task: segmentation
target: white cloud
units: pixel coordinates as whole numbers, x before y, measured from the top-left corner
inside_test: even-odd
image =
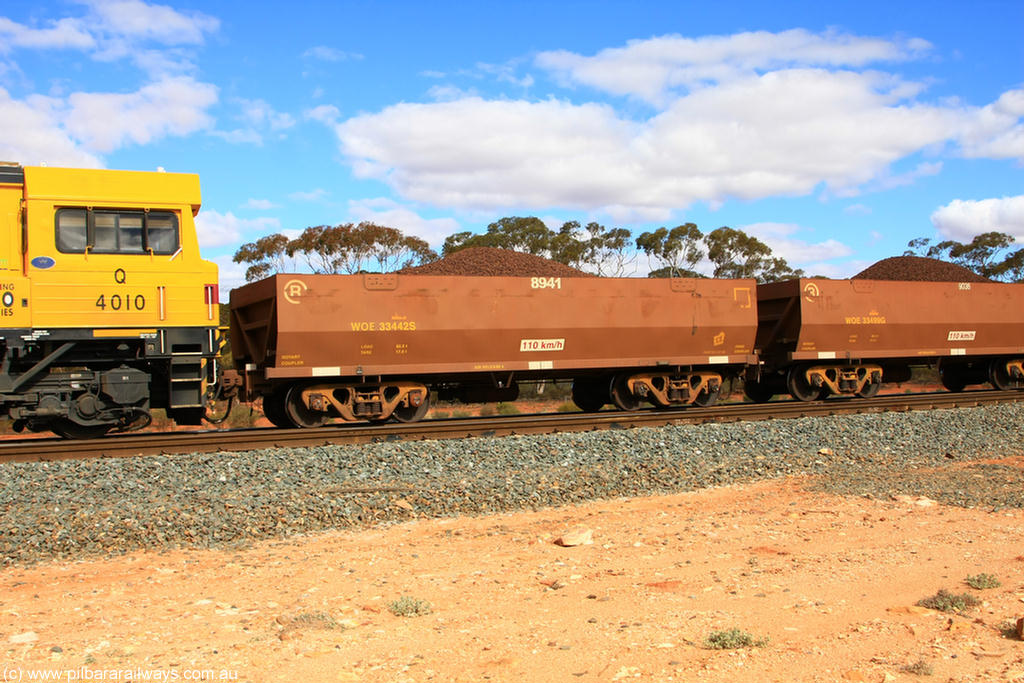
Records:
[[[816,34],[800,28],[776,33],[764,31],[694,38],[671,35],[642,40],[629,41],[625,47],[608,48],[590,57],[566,51],[551,51],[538,53],[535,64],[552,72],[567,85],[584,84],[613,94],[635,96],[653,103],[664,103],[670,91],[680,88],[691,89],[739,78],[746,78],[771,70],[803,66],[840,67],[861,67],[873,62],[909,59],[927,51],[931,46],[920,38],[890,40],[849,35],[832,31]]]
[[[822,264],[816,262],[846,257],[854,253],[852,248],[834,239],[828,239],[822,242],[812,243],[792,237],[803,229],[794,224],[764,222],[746,225],[739,228],[744,232],[757,238],[769,246],[775,256],[784,257],[791,267],[801,267],[807,269],[809,263],[818,268],[814,273],[819,275]]]
[[[26,101],[12,99],[7,91],[0,87],[0,159],[15,161],[28,165],[47,165],[93,168],[102,166],[101,160],[95,155],[82,149],[60,124],[60,102],[51,98],[33,97]]]
[[[289,198],[298,201],[310,201],[308,202],[319,201],[328,195],[327,191],[321,188],[317,188],[310,191],[298,191],[288,194]]]
[[[786,70],[734,82],[681,97],[653,117],[639,122],[624,118],[607,104],[574,104],[555,100],[535,102],[470,98],[430,104],[402,103],[346,120],[336,128],[343,152],[350,158],[357,176],[384,179],[404,197],[432,204],[482,209],[515,206],[549,206],[657,216],[699,200],[714,202],[732,197],[748,199],[809,194],[822,182],[834,190],[859,186],[887,173],[890,163],[953,138],[964,123],[963,112],[904,102],[888,90],[892,83],[874,74],[835,73],[819,70]]]
[[[289,114],[276,111],[270,104],[261,99],[250,100],[240,99],[244,119],[257,128],[268,128],[272,131],[284,130],[295,125],[295,119]]]
[[[1024,88],[1003,93],[997,101],[979,110],[965,128],[961,136],[961,141],[965,156],[972,158],[1015,159],[1024,161],[1024,123],[1020,122],[1024,114]]]
[[[869,215],[873,212],[871,207],[861,203],[857,203],[848,206],[843,209],[844,213],[851,215]]]
[[[258,210],[270,210],[279,207],[269,200],[263,199],[249,198],[242,208]]]
[[[316,46],[306,50],[302,55],[303,57],[316,59],[331,62],[337,62],[355,60],[361,60],[365,57],[358,53],[349,52],[326,46]]]
[[[1011,235],[1019,242],[1024,242],[1024,194],[1016,196],[978,200],[956,200],[936,210],[931,216],[932,223],[942,236],[961,242],[971,241],[975,235],[994,231]]]
[[[219,138],[230,144],[245,144],[262,145],[263,141],[263,136],[256,130],[250,128],[244,129],[240,128],[227,131],[214,130],[208,132],[211,136]]]
[[[79,19],[66,18],[51,22],[47,28],[33,28],[19,24],[4,17],[0,17],[0,53],[6,53],[15,47],[41,49],[90,49],[96,45],[96,39],[83,26]]]
[[[165,5],[150,4],[137,0],[84,0],[83,4],[89,6],[95,16],[99,18],[98,31],[119,36],[142,40],[151,40],[168,45],[199,44],[203,42],[205,34],[218,31],[220,20],[200,12],[181,12]]]
[[[910,184],[942,170],[942,152],[996,158],[1024,157],[1024,91],[1010,91],[986,107],[920,101],[925,85],[865,67],[876,62],[917,58],[931,49],[923,39],[880,39],[829,32],[814,34],[800,29],[778,33],[761,32],[691,39],[674,36],[638,41],[588,57],[561,52],[540,54],[535,63],[558,74],[569,85],[589,84],[614,93],[644,97],[655,107],[650,115],[638,118],[631,106],[621,110],[609,104],[547,100],[484,99],[442,85],[430,90],[437,103],[401,103],[344,120],[334,129],[357,177],[382,179],[404,198],[427,204],[477,210],[554,207],[605,212],[620,220],[663,220],[697,200],[715,207],[727,200],[806,195],[823,189],[822,198],[847,197]],[[894,173],[895,164],[920,153],[931,157],[908,172]],[[493,75],[512,80],[509,70],[495,67]]]
[[[127,94],[107,93],[74,93],[68,97],[64,125],[69,134],[90,150],[106,153],[130,143],[144,144],[169,135],[185,135],[211,127],[214,121],[207,111],[218,99],[217,88],[211,84],[201,83],[189,77],[169,78],[144,86],[136,92]]]
[[[220,20],[200,12],[183,12],[165,5],[145,3],[140,0],[78,0],[88,9],[83,16],[51,20],[43,28],[23,25],[0,16],[0,55],[16,49],[75,49],[85,51],[98,61],[112,61],[129,58],[154,78],[193,70],[193,54],[180,48],[202,44],[206,35],[218,30]],[[158,50],[147,47],[153,44],[159,45]]]
[[[367,221],[398,229],[405,234],[420,237],[436,248],[440,246],[446,237],[461,230],[458,221],[452,218],[427,219],[421,216],[411,209],[387,198],[376,198],[349,201],[349,214],[355,222]]]
[[[205,257],[217,264],[218,270],[221,303],[226,304],[229,299],[229,293],[233,289],[246,284],[245,277],[247,265],[234,263],[231,255],[219,255],[221,256]]]
[[[335,125],[340,115],[340,111],[335,105],[320,105],[304,112],[304,118],[317,121],[327,125]]]
[[[276,218],[265,217],[253,219],[244,219],[236,217],[232,212],[221,213],[211,209],[203,209],[195,219],[200,247],[207,248],[220,247],[230,245],[237,245],[243,242],[276,232],[280,232],[280,221]]]

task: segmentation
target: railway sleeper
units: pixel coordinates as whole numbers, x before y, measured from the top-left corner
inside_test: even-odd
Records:
[[[717,399],[721,391],[722,379],[721,375],[711,372],[695,372],[688,374],[644,373],[630,376],[625,383],[630,393],[648,401],[659,407],[665,407],[694,404],[705,406],[712,405]]]
[[[409,381],[395,381],[378,385],[364,384],[319,384],[297,387],[289,391],[285,407],[288,416],[297,427],[310,427],[321,426],[329,417],[338,417],[346,421],[363,421],[383,422],[393,417],[400,422],[413,422],[423,418],[429,408],[429,391],[425,385]]]
[[[821,365],[795,369],[791,371],[788,384],[790,393],[799,400],[807,401],[823,398],[831,394],[851,394],[867,397],[874,396],[880,388],[883,375],[882,366],[874,364],[862,365]]]

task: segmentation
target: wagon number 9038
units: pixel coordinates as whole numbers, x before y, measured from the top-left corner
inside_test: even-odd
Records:
[[[551,277],[531,277],[531,289],[561,289],[561,278]]]
[[[105,310],[109,307],[111,310],[118,311],[144,310],[146,305],[146,297],[140,293],[133,296],[129,294],[122,295],[118,294],[109,295],[101,294],[95,302],[95,306],[101,310]]]

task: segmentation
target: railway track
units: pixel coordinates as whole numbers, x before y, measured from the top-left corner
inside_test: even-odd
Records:
[[[440,439],[652,427],[674,424],[690,424],[797,418],[801,417],[967,407],[1024,401],[1024,392],[980,390],[957,393],[941,392],[936,393],[883,395],[870,398],[835,398],[807,403],[789,400],[761,404],[731,403],[712,407],[677,410],[604,411],[596,413],[562,413],[431,420],[414,423],[332,426],[315,429],[283,429],[257,428],[217,431],[145,433],[114,435],[97,440],[73,441],[56,438],[35,438],[0,442],[0,462],[54,461],[64,459],[96,457],[121,457],[241,451],[275,447],[280,448],[379,442],[397,440]]]

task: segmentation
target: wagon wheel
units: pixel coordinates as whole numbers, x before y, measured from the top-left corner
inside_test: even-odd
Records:
[[[860,391],[857,392],[857,395],[864,398],[871,398],[878,394],[881,387],[881,382],[867,382]]]
[[[326,413],[310,410],[303,400],[301,386],[293,386],[287,392],[284,404],[284,410],[289,420],[296,426],[302,428],[313,428],[322,426],[326,420]]]
[[[628,385],[628,375],[619,375],[612,379],[610,387],[610,396],[615,406],[621,410],[628,411],[637,410],[641,404],[641,399],[630,391]]]
[[[603,391],[603,383],[598,380],[578,378],[574,380],[572,387],[572,399],[576,406],[585,412],[596,412],[602,409],[608,401],[608,397],[607,393]]]
[[[746,380],[744,383],[744,395],[754,403],[764,403],[770,401],[775,394],[775,392],[767,382],[761,382],[753,380]]]
[[[429,410],[430,404],[429,394],[419,406],[405,405],[400,405],[394,409],[392,415],[396,421],[404,423],[418,422],[426,415]]]
[[[715,404],[720,396],[721,392],[721,384],[717,389],[713,391],[705,390],[700,392],[694,400],[694,404],[701,407],[709,407]]]
[[[990,363],[988,375],[990,383],[998,390],[1008,390],[1021,388],[1021,382],[1010,376],[1006,366],[1007,363],[1005,359],[1000,360],[996,359]]]
[[[940,380],[944,388],[951,392],[957,393],[963,391],[966,386],[966,381],[963,377],[963,374],[955,369],[955,367],[942,367],[940,370]]]
[[[290,420],[285,410],[285,404],[286,390],[279,388],[269,395],[263,397],[263,412],[265,417],[275,426],[279,428],[292,428],[295,426]]]
[[[113,424],[83,425],[75,422],[67,418],[58,418],[51,423],[50,427],[53,432],[65,439],[82,440],[97,438],[103,436],[114,426]]]
[[[807,402],[813,401],[819,398],[821,391],[820,387],[813,386],[807,381],[804,368],[795,367],[790,369],[787,378],[787,387],[791,395],[796,399],[800,401]]]

